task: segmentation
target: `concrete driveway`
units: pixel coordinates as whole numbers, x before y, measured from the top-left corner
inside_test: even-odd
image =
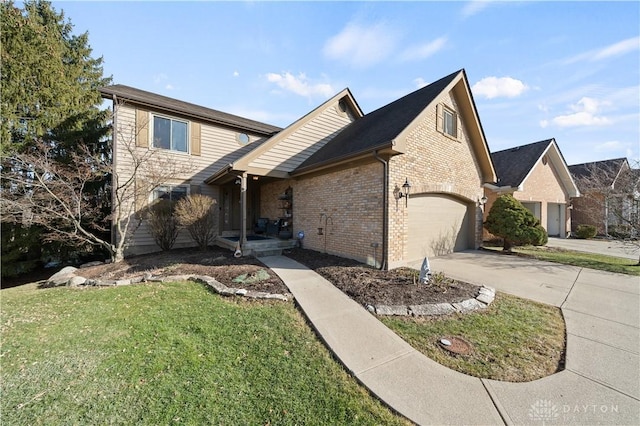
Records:
[[[547,246],[579,251],[606,255],[638,260],[640,253],[640,247],[613,240],[608,240],[594,239],[590,240],[580,239],[566,239],[550,237]]]
[[[503,292],[560,307],[565,318],[567,337],[566,369],[560,373],[529,383],[511,383],[483,380],[506,423],[523,424],[640,424],[640,277],[617,274],[479,251],[469,251],[435,258],[431,262],[433,270],[442,271],[453,278],[493,287]]]

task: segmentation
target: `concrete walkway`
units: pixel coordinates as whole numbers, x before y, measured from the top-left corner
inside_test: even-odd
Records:
[[[547,246],[561,248],[571,250],[612,256],[624,258],[637,261],[640,255],[640,248],[631,244],[626,244],[620,241],[613,240],[593,239],[589,240],[579,239],[567,239],[550,237]]]
[[[567,324],[567,350],[566,371],[530,383],[508,383],[471,377],[443,367],[415,350],[359,305],[319,275],[291,259],[281,256],[263,257],[262,261],[283,279],[321,338],[335,355],[354,376],[375,395],[401,414],[420,424],[640,424],[640,295],[640,278],[631,277],[482,252],[475,251],[454,254],[432,260],[432,268],[458,279],[491,286],[505,292],[561,307]]]

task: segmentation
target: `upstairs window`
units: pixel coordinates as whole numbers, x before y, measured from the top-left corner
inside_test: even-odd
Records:
[[[443,112],[443,132],[455,138],[457,137],[457,118],[455,113],[451,111],[444,107]]]
[[[153,126],[152,143],[153,147],[163,149],[181,152],[188,152],[188,122],[179,120],[153,115]]]

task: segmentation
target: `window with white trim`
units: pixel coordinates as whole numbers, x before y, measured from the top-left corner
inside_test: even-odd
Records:
[[[456,113],[452,111],[447,108],[443,108],[443,132],[455,138],[457,137],[457,118]]]
[[[152,195],[152,201],[159,200],[163,200],[176,201],[189,195],[189,186],[185,185],[165,185],[157,187],[153,192]]]
[[[163,149],[181,152],[188,152],[188,122],[184,121],[156,115],[153,115],[152,144],[153,147]]]

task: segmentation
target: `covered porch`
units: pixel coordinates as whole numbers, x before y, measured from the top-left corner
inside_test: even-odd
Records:
[[[293,192],[284,177],[274,177],[233,170],[229,168],[208,179],[206,183],[219,186],[219,234],[216,241],[217,245],[236,251],[238,256],[280,254],[282,249],[293,248],[296,244],[293,232]]]

